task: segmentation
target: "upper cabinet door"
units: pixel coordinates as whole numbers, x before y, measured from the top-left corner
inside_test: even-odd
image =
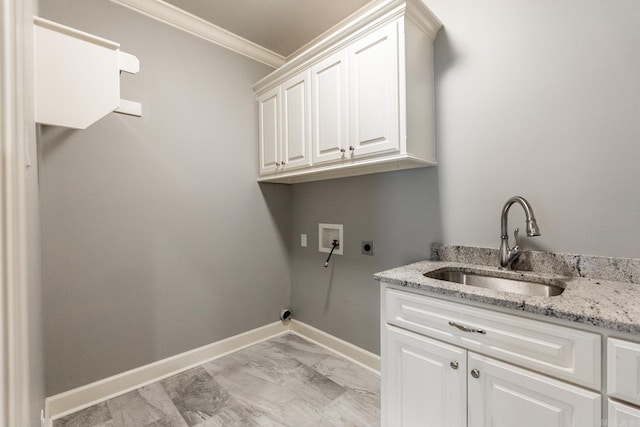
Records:
[[[541,427],[599,427],[601,423],[601,396],[593,392],[489,358],[468,352],[468,369],[470,373],[468,380],[468,427]]]
[[[313,163],[318,163],[330,161],[336,161],[346,157],[346,150],[348,146],[348,112],[346,51],[340,51],[328,57],[312,67],[311,72],[312,85],[313,143]]]
[[[306,71],[286,81],[282,86],[282,106],[283,110],[282,119],[282,165],[284,170],[311,165],[311,105],[310,98],[311,92],[310,71]]]
[[[399,150],[399,125],[398,22],[393,22],[373,32],[357,42],[349,48],[349,68],[350,142],[352,149],[349,155],[355,157],[365,155]]]
[[[281,99],[280,86],[279,86],[261,95],[258,99],[259,117],[259,137],[260,163],[259,168],[260,175],[276,172],[280,165],[280,105]]]

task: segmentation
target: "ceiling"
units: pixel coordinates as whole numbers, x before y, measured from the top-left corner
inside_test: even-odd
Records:
[[[283,56],[288,56],[369,2],[369,0],[164,0],[168,3]]]

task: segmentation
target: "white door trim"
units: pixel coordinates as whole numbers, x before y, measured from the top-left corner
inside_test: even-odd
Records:
[[[25,110],[28,104],[25,94],[25,75],[29,76],[25,64],[29,60],[24,46],[31,16],[32,0],[0,0],[0,193],[0,275],[2,283],[0,290],[0,425],[11,426],[23,426],[30,425],[28,386],[29,382],[27,304],[27,280],[25,180],[25,157],[27,127]]]

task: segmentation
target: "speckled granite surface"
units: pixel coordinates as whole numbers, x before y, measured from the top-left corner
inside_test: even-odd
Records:
[[[374,274],[375,279],[403,287],[407,287],[427,293],[444,295],[462,300],[468,300],[502,307],[581,323],[634,334],[640,334],[640,285],[631,282],[640,279],[638,269],[639,260],[626,260],[625,266],[630,266],[631,270],[617,274],[607,271],[605,277],[632,278],[626,281],[585,277],[585,275],[601,274],[597,266],[600,261],[580,261],[583,267],[578,268],[576,263],[567,265],[563,260],[558,266],[558,270],[554,270],[555,264],[548,262],[548,257],[537,258],[531,256],[531,265],[536,266],[535,273],[520,271],[525,276],[533,274],[548,280],[561,280],[567,285],[561,295],[552,297],[528,296],[457,284],[425,277],[424,273],[448,266],[466,268],[478,267],[496,272],[502,271],[495,267],[497,259],[497,250],[477,248],[481,250],[453,250],[434,245],[435,250],[443,261],[424,261]],[[612,260],[604,263],[610,267],[616,263],[612,259],[603,258],[599,260]],[[450,260],[453,256],[452,251],[462,255],[456,261]],[[551,269],[562,274],[549,273]],[[583,276],[571,275],[575,271]],[[577,270],[572,270],[570,266],[575,266]]]
[[[569,276],[608,280],[640,284],[640,259],[613,258],[585,255],[561,254],[537,251],[523,251],[520,257],[514,264],[514,270],[553,273]],[[447,245],[435,243],[431,247],[431,259],[436,260],[460,262],[481,265],[498,266],[498,249]]]

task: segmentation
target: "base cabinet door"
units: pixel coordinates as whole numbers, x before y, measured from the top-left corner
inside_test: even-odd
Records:
[[[386,324],[385,343],[382,358],[382,425],[388,427],[466,427],[466,350],[412,333]]]
[[[608,422],[607,427],[629,427],[640,426],[640,409],[629,405],[614,401],[609,398],[608,405]]]
[[[468,357],[468,427],[599,427],[601,423],[601,398],[599,394],[492,359],[469,352]]]

